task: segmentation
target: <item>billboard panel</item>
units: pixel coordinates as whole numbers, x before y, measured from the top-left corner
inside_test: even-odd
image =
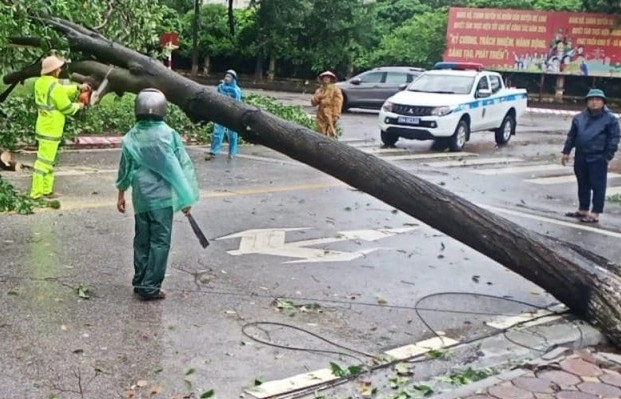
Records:
[[[498,9],[450,8],[447,32],[447,46],[444,56],[445,61],[477,62],[491,69],[521,72],[562,74],[593,76],[621,77],[621,28],[616,28],[616,20],[614,16],[603,14]]]

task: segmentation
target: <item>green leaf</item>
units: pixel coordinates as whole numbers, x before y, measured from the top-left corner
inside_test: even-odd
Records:
[[[85,299],[90,299],[91,295],[91,291],[89,287],[85,285],[79,285],[76,289],[77,294],[80,298]]]
[[[215,392],[212,388],[212,390],[207,391],[201,394],[199,398],[201,399],[205,399],[214,397]]]
[[[341,366],[336,363],[330,361],[331,373],[337,377],[345,377],[348,375],[347,371],[342,368]]]
[[[184,374],[187,376],[194,374],[197,371],[193,368],[191,368]]]
[[[426,385],[420,384],[418,385],[414,385],[414,387],[413,388],[424,396],[426,397],[434,394],[434,390],[430,387]]]

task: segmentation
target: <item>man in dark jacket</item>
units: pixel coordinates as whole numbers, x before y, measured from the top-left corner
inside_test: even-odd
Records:
[[[620,137],[620,129],[618,119],[606,106],[606,97],[603,91],[599,89],[591,89],[586,96],[587,108],[573,118],[571,128],[568,134],[563,151],[562,164],[566,165],[570,158],[571,150],[575,148],[574,172],[577,178],[578,187],[579,207],[578,212],[568,212],[566,216],[579,218],[583,223],[597,223],[604,207],[607,180],[608,164],[613,158],[617,150]]]

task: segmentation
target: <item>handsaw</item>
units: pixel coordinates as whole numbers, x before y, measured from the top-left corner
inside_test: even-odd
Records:
[[[89,105],[92,106],[96,104],[99,100],[101,95],[107,86],[109,82],[108,81],[108,77],[111,72],[113,69],[113,67],[110,67],[110,68],[106,74],[102,82],[99,86],[97,90],[96,90],[91,94],[90,99]]]

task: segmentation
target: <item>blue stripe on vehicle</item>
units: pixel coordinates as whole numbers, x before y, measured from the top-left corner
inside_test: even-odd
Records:
[[[484,107],[505,102],[510,101],[514,101],[518,99],[527,98],[527,92],[522,94],[512,94],[494,98],[487,98],[457,105],[454,109],[454,111],[461,111],[469,109],[476,109],[480,107]]]

